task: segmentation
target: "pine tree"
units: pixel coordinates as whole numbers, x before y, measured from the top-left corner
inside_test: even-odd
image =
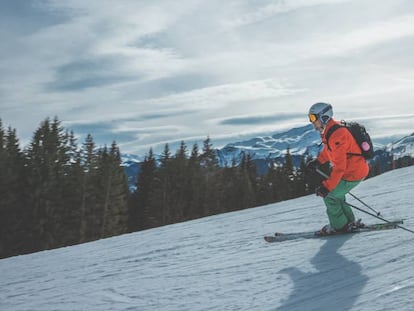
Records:
[[[39,250],[43,249],[52,248],[54,240],[52,241],[54,235],[53,228],[54,224],[53,213],[54,204],[53,199],[53,193],[55,189],[52,188],[52,182],[54,182],[54,165],[57,161],[56,157],[57,153],[56,148],[51,149],[52,143],[51,137],[50,119],[47,119],[42,122],[40,127],[36,131],[29,147],[27,155],[28,165],[30,169],[29,174],[30,199],[32,211],[33,225],[33,235],[35,248]]]
[[[305,157],[303,154],[301,157],[300,167],[295,171],[294,188],[294,194],[293,192],[294,197],[298,197],[303,196],[307,194],[309,194],[306,183],[305,177],[306,167]]]
[[[288,146],[285,156],[285,162],[283,168],[287,176],[291,177],[293,174],[294,169],[292,156],[290,152],[290,147]]]
[[[16,134],[16,130],[9,127],[6,133],[4,130],[0,119],[0,258],[17,254],[21,251],[26,252],[30,251],[30,241],[27,241],[29,234],[28,230],[30,218],[28,218],[25,210],[26,206],[26,194],[24,164],[23,154],[20,149],[18,139]]]
[[[11,229],[9,232],[13,238],[12,244],[10,248],[13,250],[13,255],[18,254],[20,250],[25,253],[31,250],[30,240],[28,242],[26,238],[30,235],[29,229],[31,221],[28,215],[27,186],[26,172],[23,152],[21,151],[19,141],[17,137],[16,130],[9,127],[6,140],[6,146],[8,157],[7,165],[8,169],[8,181],[9,195],[7,204],[13,208],[13,212],[8,218],[8,222]]]
[[[250,154],[243,153],[241,162],[238,173],[239,177],[239,183],[238,196],[240,199],[238,209],[243,209],[254,206],[255,201],[256,183],[256,169]]]
[[[202,154],[200,156],[200,163],[204,178],[205,178],[204,194],[203,203],[203,216],[220,213],[222,202],[220,202],[220,193],[219,193],[222,188],[222,184],[217,182],[218,181],[214,179],[219,176],[219,169],[220,169],[216,153],[209,137],[203,142]]]
[[[199,148],[197,143],[195,143],[192,148],[191,154],[187,166],[188,178],[190,182],[188,196],[188,211],[184,214],[187,214],[186,218],[191,219],[201,217],[203,214],[203,209],[202,211],[204,196],[205,188],[206,186],[205,181],[201,167],[200,161]]]
[[[222,171],[222,177],[223,193],[225,194],[222,199],[224,211],[233,211],[238,209],[241,205],[238,189],[239,191],[240,185],[239,172],[240,168],[236,164],[236,160],[233,158],[231,167],[224,167]]]
[[[42,122],[40,126],[36,131],[26,153],[27,163],[29,169],[28,176],[30,193],[29,198],[31,203],[30,207],[32,211],[34,244],[37,249],[47,249],[57,247],[64,246],[66,242],[66,225],[68,212],[66,211],[71,208],[66,206],[61,197],[66,197],[65,191],[65,187],[68,176],[68,171],[71,164],[69,152],[70,150],[70,140],[67,132],[65,132],[56,116],[52,122],[48,118]]]
[[[97,224],[99,227],[98,238],[102,238],[121,234],[128,231],[128,197],[129,191],[125,174],[121,166],[121,159],[119,149],[114,141],[109,151],[106,146],[98,153],[98,164],[97,175],[98,179],[95,182],[97,193],[97,206],[98,212],[97,216],[98,220]]]
[[[64,245],[71,245],[79,243],[81,239],[80,231],[82,210],[81,209],[82,197],[83,195],[82,182],[84,178],[84,173],[82,168],[80,152],[78,150],[76,138],[73,132],[66,132],[66,141],[67,149],[65,157],[68,161],[64,167],[63,178],[61,178],[61,185],[62,191],[61,196],[61,200],[63,208],[61,217],[63,219],[61,228],[63,237],[61,243]]]
[[[157,222],[154,218],[155,216],[151,214],[151,194],[153,190],[156,170],[156,163],[152,149],[151,147],[148,154],[145,158],[141,166],[140,172],[137,180],[136,189],[131,198],[130,209],[130,231],[142,230],[154,226]]]
[[[266,174],[264,179],[268,189],[269,199],[269,203],[281,201],[286,199],[287,188],[287,184],[286,176],[281,165],[276,163],[271,162],[270,166]]]
[[[168,142],[165,146],[163,152],[161,155],[160,166],[157,172],[151,201],[153,205],[152,207],[155,213],[159,217],[156,217],[160,222],[161,225],[163,225],[171,223],[171,217],[172,219],[170,202],[172,185],[172,178],[171,153]]]
[[[95,186],[97,178],[99,180],[98,171],[98,157],[95,151],[95,144],[92,135],[88,134],[82,146],[80,153],[80,162],[83,174],[79,184],[80,192],[81,196],[80,201],[80,223],[79,232],[80,242],[90,241],[98,238],[99,226],[97,223],[96,214],[98,213],[97,208],[97,201],[98,191]]]
[[[216,152],[213,148],[210,137],[207,137],[203,142],[203,146],[202,153],[200,156],[200,165],[204,168],[210,173],[214,173],[219,167],[219,165]]]
[[[188,204],[189,190],[191,183],[189,171],[187,169],[188,164],[187,153],[187,147],[184,141],[181,142],[180,146],[171,162],[171,176],[172,182],[171,187],[171,198],[169,203],[171,207],[172,211],[172,222],[179,222],[184,220],[188,217],[186,215],[189,209]]]
[[[293,198],[294,197],[294,193],[295,173],[294,171],[292,155],[290,153],[290,147],[288,146],[285,157],[285,161],[283,167],[282,166],[283,172],[283,176],[281,176],[283,183],[284,181],[283,194],[283,198],[284,200]]]

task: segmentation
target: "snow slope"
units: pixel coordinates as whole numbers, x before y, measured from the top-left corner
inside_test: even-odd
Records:
[[[328,238],[267,244],[262,237],[277,230],[286,232],[316,229],[325,224],[326,218],[321,199],[314,195],[252,209],[220,215],[70,247],[0,260],[0,310],[232,310],[342,310],[393,310],[406,311],[414,309],[414,235],[401,229]],[[405,227],[414,228],[413,208],[414,166],[389,172],[366,181],[352,192],[381,211],[385,218],[406,217]],[[376,220],[357,212],[368,223]]]

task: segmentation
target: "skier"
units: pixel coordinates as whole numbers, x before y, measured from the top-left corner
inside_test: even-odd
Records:
[[[324,226],[320,231],[320,235],[328,235],[340,231],[344,232],[349,230],[355,226],[355,217],[351,208],[345,201],[345,195],[361,182],[369,174],[369,167],[364,157],[359,155],[361,153],[360,149],[352,135],[345,127],[341,127],[332,132],[327,143],[326,136],[332,125],[341,123],[333,119],[333,111],[332,106],[328,103],[319,102],[311,106],[308,116],[315,129],[320,132],[324,149],[319,153],[318,157],[307,162],[307,168],[311,170],[315,170],[321,165],[329,161],[332,168],[332,172],[328,178],[322,181],[315,191],[317,195],[322,197],[326,206],[329,224]]]

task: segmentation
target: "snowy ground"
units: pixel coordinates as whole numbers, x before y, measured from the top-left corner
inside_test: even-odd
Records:
[[[325,211],[320,198],[313,195],[276,204],[207,218],[66,248],[0,260],[0,310],[242,310],[342,310],[391,310],[408,311],[414,310],[414,235],[401,229],[312,240],[303,240],[269,244],[263,241],[263,235],[278,231],[300,231],[319,228],[326,223]],[[352,192],[381,211],[385,218],[405,217],[405,227],[414,229],[413,204],[414,166],[390,172],[366,181]],[[357,213],[366,223],[376,222],[374,218]]]

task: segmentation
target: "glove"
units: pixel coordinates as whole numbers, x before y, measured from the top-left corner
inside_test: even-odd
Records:
[[[319,185],[321,186],[318,186],[315,190],[316,195],[324,198],[329,194],[329,190],[325,187],[323,185]]]
[[[307,161],[305,165],[308,170],[314,171],[322,164],[316,159],[312,159],[308,161]]]

